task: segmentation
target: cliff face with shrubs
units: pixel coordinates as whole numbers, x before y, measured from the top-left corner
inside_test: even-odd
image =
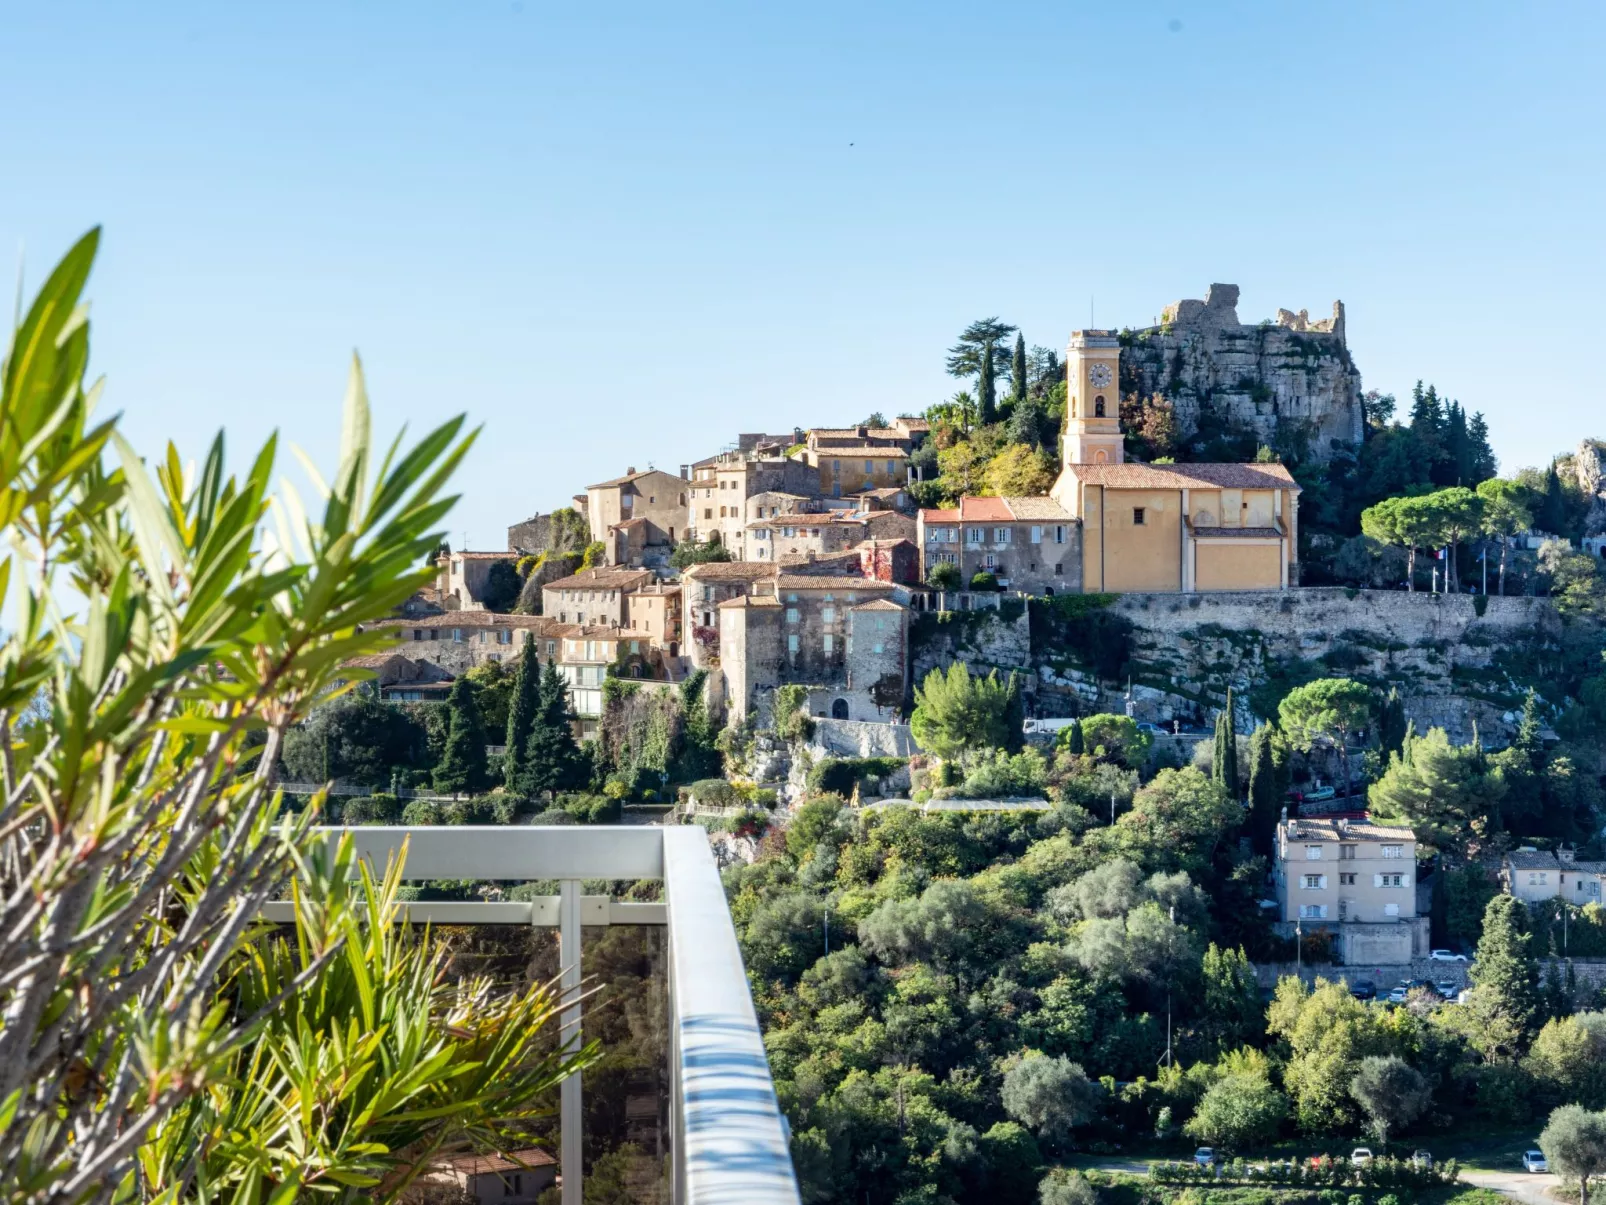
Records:
[[[1362,381],[1346,346],[1343,303],[1335,301],[1331,318],[1313,322],[1305,312],[1279,311],[1277,320],[1248,326],[1237,319],[1238,286],[1214,284],[1204,300],[1183,300],[1166,308],[1160,326],[1121,333],[1120,389],[1123,397],[1161,395],[1173,404],[1183,441],[1208,446],[1218,435],[1230,439],[1234,432],[1251,432],[1257,442],[1291,456],[1326,461],[1335,445],[1354,445],[1363,439]]]

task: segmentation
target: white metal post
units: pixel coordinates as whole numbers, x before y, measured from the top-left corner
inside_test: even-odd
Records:
[[[560,932],[561,986],[565,998],[573,1001],[562,1013],[560,1039],[567,1050],[578,1050],[583,1044],[581,1030],[582,1009],[578,1000],[581,978],[581,880],[565,879],[560,882],[559,926]],[[562,1176],[562,1205],[582,1205],[583,1105],[581,1073],[575,1072],[562,1081],[560,1088],[560,1165]]]

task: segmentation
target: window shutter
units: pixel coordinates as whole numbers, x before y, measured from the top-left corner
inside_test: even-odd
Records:
[[[1383,874],[1378,873],[1374,875],[1374,886],[1379,887],[1383,886]]]
[[[1326,889],[1328,885],[1327,876],[1323,874],[1320,878],[1320,886],[1322,889]]]

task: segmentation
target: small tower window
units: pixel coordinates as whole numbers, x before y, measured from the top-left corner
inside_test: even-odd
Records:
[[[1095,398],[1094,409],[1095,417],[1105,417],[1105,398],[1101,395]]]
[[[1133,525],[1138,526],[1145,525],[1145,508],[1133,508]]]

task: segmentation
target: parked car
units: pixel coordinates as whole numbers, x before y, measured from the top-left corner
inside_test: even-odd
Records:
[[[1152,735],[1158,735],[1163,734],[1163,730],[1158,726],[1152,723],[1146,722],[1138,723],[1138,730]]]
[[[1425,1169],[1431,1169],[1433,1166],[1433,1157],[1427,1150],[1419,1149],[1412,1154],[1410,1162],[1415,1167]]]
[[[1213,1147],[1201,1147],[1196,1150],[1193,1159],[1195,1164],[1201,1166],[1211,1166],[1219,1162],[1219,1157]]]
[[[1548,1162],[1543,1152],[1536,1149],[1525,1151],[1522,1160],[1525,1170],[1530,1173],[1548,1173]]]
[[[1408,990],[1413,990],[1418,988],[1435,989],[1435,984],[1431,981],[1425,978],[1412,978],[1407,980],[1403,980],[1402,983]]]
[[[1466,955],[1453,952],[1447,949],[1432,949],[1429,956],[1430,960],[1440,962],[1456,962],[1465,963],[1469,960]]]
[[[1402,1004],[1406,1002],[1409,990],[1406,985],[1402,984],[1390,990],[1387,999],[1390,1004]]]
[[[1375,999],[1377,994],[1376,986],[1371,981],[1361,980],[1349,985],[1349,991],[1353,998],[1364,1001]]]
[[[1455,1002],[1459,1004],[1467,1004],[1470,998],[1471,988],[1464,988],[1458,992],[1455,998]]]
[[[1451,980],[1441,980],[1435,986],[1440,996],[1448,1001],[1456,999],[1461,989],[1460,985]]]
[[[1357,1147],[1351,1152],[1350,1160],[1353,1165],[1358,1167],[1368,1165],[1373,1159],[1372,1151],[1366,1147]]]

